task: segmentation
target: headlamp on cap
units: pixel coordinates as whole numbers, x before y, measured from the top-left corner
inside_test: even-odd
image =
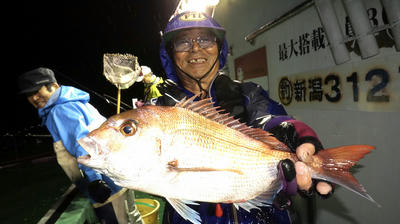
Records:
[[[169,22],[164,30],[163,39],[167,46],[173,38],[180,32],[187,29],[198,28],[204,28],[209,30],[214,33],[220,43],[224,40],[225,36],[225,29],[220,26],[213,18],[204,13],[190,11],[192,12],[185,12],[177,15],[173,18]]]
[[[215,8],[219,2],[219,0],[180,0],[177,7],[174,12],[170,20],[175,16],[184,12],[190,11],[197,12],[206,13],[209,15],[213,16]]]

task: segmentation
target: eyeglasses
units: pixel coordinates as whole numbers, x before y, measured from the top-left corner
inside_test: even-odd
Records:
[[[194,39],[190,38],[186,38],[176,39],[173,44],[174,44],[174,48],[176,52],[186,52],[191,50],[193,46],[193,42],[195,42],[196,41],[199,47],[203,49],[212,47],[213,46],[216,44],[216,38],[214,35],[210,34],[205,34],[207,35],[201,35]]]

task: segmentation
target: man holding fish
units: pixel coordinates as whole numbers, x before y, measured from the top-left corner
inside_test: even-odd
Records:
[[[375,202],[366,192],[348,170],[375,147],[364,145],[354,145],[337,147],[322,150],[322,145],[314,131],[305,124],[286,115],[285,110],[277,103],[268,97],[268,93],[253,83],[236,83],[221,73],[227,56],[227,44],[225,38],[225,30],[214,20],[205,14],[193,12],[187,12],[175,16],[167,25],[164,31],[160,51],[161,60],[168,79],[157,86],[162,95],[149,104],[110,117],[100,127],[77,141],[89,154],[78,158],[78,162],[105,174],[121,186],[164,197],[167,201],[163,222],[183,224],[218,223],[292,223],[291,215],[284,209],[290,206],[289,195],[296,194],[297,190],[310,197],[314,191],[326,197],[332,194],[333,187],[327,181],[343,186],[369,200]],[[317,179],[326,181],[311,181]]]
[[[322,146],[313,130],[303,123],[289,117],[281,106],[268,97],[268,93],[253,83],[241,83],[234,82],[227,76],[222,74],[227,55],[227,43],[225,37],[225,30],[212,18],[204,14],[188,12],[175,16],[167,25],[164,31],[160,50],[161,60],[169,79],[158,87],[163,94],[158,100],[157,105],[173,105],[185,96],[190,97],[194,95],[199,95],[201,99],[211,97],[215,105],[219,105],[233,116],[253,127],[258,127],[268,131],[273,134],[281,141],[285,143],[302,160],[306,160],[318,150],[322,149]],[[273,222],[279,220],[284,223],[290,223],[289,218],[286,213],[275,209],[264,207],[260,210],[252,211],[250,214],[243,210],[238,210],[234,216],[230,205],[222,205],[222,218],[212,212],[216,206],[210,203],[201,203],[198,211],[203,221],[210,223],[215,223],[219,220],[224,220],[225,223],[234,223],[234,219],[248,223],[267,223],[267,219]],[[311,195],[315,186],[318,193],[326,196],[332,194],[332,186],[326,182],[319,182],[314,186],[307,167],[300,161],[294,165],[285,163],[284,169],[285,173],[296,173],[297,186],[303,194]],[[187,223],[168,205],[165,214],[166,222],[175,223]],[[286,203],[287,199],[279,198]],[[259,220],[260,216],[264,220]]]

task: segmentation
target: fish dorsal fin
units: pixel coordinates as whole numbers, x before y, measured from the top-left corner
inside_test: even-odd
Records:
[[[195,95],[189,98],[184,97],[184,98],[174,106],[187,109],[199,114],[209,119],[226,126],[236,130],[252,138],[260,141],[276,149],[286,151],[290,151],[287,146],[282,143],[278,140],[270,133],[261,129],[257,128],[248,127],[245,123],[241,123],[238,118],[237,120],[223,109],[218,106],[214,106],[214,104],[210,98],[202,99],[198,101],[193,101],[200,95]]]

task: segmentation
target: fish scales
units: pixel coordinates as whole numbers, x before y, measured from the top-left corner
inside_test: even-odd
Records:
[[[181,174],[182,185],[186,187],[188,182],[200,187],[198,193],[203,194],[204,185],[209,185],[210,182],[222,182],[222,184],[213,186],[214,189],[207,194],[207,201],[216,202],[222,201],[228,198],[231,200],[241,200],[253,198],[266,189],[255,192],[251,197],[243,190],[250,187],[256,188],[258,184],[267,188],[268,179],[275,179],[277,174],[275,170],[269,173],[264,171],[269,166],[275,167],[281,158],[273,158],[271,149],[266,153],[266,146],[262,142],[254,141],[247,136],[233,129],[229,128],[183,108],[175,107],[163,109],[172,111],[164,111],[160,114],[174,114],[171,116],[160,117],[161,124],[168,120],[173,123],[172,127],[166,127],[163,131],[168,135],[171,140],[171,148],[174,152],[175,157],[179,162],[180,168],[191,167],[206,167],[224,170],[224,169],[241,170],[242,174],[238,175],[229,171],[222,173],[213,172],[214,178],[210,180],[210,173],[198,173],[191,178]],[[181,198],[183,195],[181,190],[176,190]],[[256,174],[260,172],[267,174],[271,174],[271,176]],[[188,148],[193,151],[187,153]],[[175,187],[180,185],[175,182]],[[207,178],[201,177],[207,174]],[[198,180],[204,180],[207,182],[201,182]],[[198,195],[203,198],[206,195]],[[253,189],[248,189],[251,193]],[[189,181],[185,178],[192,179]]]

